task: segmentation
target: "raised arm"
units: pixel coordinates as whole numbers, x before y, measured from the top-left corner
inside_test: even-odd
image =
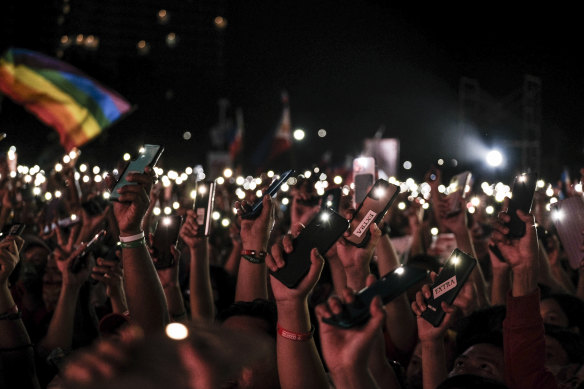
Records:
[[[214,304],[209,269],[208,237],[197,236],[198,229],[203,227],[197,225],[195,211],[189,210],[180,232],[180,236],[187,246],[190,253],[190,276],[189,280],[190,290],[190,299],[191,315],[192,319],[197,319],[211,321],[214,319]]]
[[[267,251],[268,243],[274,220],[274,206],[270,195],[265,195],[262,200],[263,206],[261,214],[254,220],[241,220],[241,237],[243,249],[242,252],[247,252],[246,256],[255,257],[254,261],[251,261],[242,256],[239,266],[236,287],[235,301],[252,301],[258,298],[267,299],[268,295],[267,290],[267,274],[265,262],[264,262]],[[240,208],[240,212],[243,212],[242,204],[236,203],[236,208]]]
[[[35,389],[40,387],[37,378],[35,368],[32,345],[8,286],[8,278],[16,266],[19,260],[19,250],[23,242],[21,238],[10,238],[0,242],[0,370],[0,387],[12,388]]]
[[[135,172],[128,174],[127,180],[136,185],[127,185],[119,189],[119,201],[114,203],[114,212],[120,232],[126,296],[130,315],[132,322],[148,332],[162,330],[169,320],[166,299],[154,265],[147,249],[142,226],[142,220],[149,203],[149,191],[155,177],[152,169],[147,168],[146,173],[142,174]]]
[[[272,290],[277,303],[278,317],[277,356],[280,384],[282,389],[296,388],[300,389],[321,388],[328,388],[325,372],[317,351],[312,334],[314,329],[310,321],[307,298],[318,281],[324,264],[324,259],[314,248],[311,253],[311,266],[309,272],[296,288],[290,289],[270,275]],[[272,247],[272,253],[267,258],[266,263],[273,272],[286,265],[282,254],[283,247],[276,245]],[[292,243],[287,236],[283,245],[288,253],[292,251]]]

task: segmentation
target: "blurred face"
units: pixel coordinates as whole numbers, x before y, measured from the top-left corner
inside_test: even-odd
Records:
[[[504,363],[503,350],[495,346],[488,344],[476,344],[467,349],[464,353],[455,360],[454,367],[449,375],[450,377],[463,374],[471,374],[503,382],[504,378]]]
[[[43,276],[43,301],[47,310],[51,311],[55,309],[57,303],[61,288],[62,280],[62,275],[57,266],[55,255],[50,255],[47,264],[45,272]]]
[[[554,325],[563,328],[568,328],[569,324],[568,318],[563,311],[558,303],[553,298],[549,298],[541,301],[540,306],[540,313],[543,319],[544,323]]]
[[[46,268],[49,251],[41,246],[32,246],[21,254],[22,260],[21,271],[18,279],[26,285],[31,285],[41,281]]]
[[[565,366],[570,363],[568,355],[564,349],[558,341],[554,338],[546,335],[545,337],[546,357],[546,366],[550,367],[555,366]]]
[[[230,382],[223,386],[224,389],[229,388],[264,389],[279,388],[279,380],[277,371],[276,356],[276,341],[271,338],[273,353],[268,359],[244,368],[237,382]],[[222,327],[241,332],[247,332],[258,333],[264,335],[268,332],[268,324],[265,320],[248,316],[233,316],[222,322]]]

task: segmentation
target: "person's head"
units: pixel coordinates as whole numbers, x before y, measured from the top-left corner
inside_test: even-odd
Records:
[[[33,235],[27,235],[23,237],[25,241],[24,245],[20,252],[21,259],[17,282],[22,283],[27,289],[31,289],[41,285],[44,272],[47,265],[48,257],[50,253],[50,248],[39,238]]]
[[[221,323],[221,327],[226,328],[241,333],[246,333],[264,335],[268,335],[272,355],[268,358],[258,363],[244,367],[243,371],[237,382],[232,382],[232,387],[251,389],[252,388],[279,388],[279,381],[276,360],[276,337],[277,315],[275,304],[266,300],[257,299],[252,302],[237,302],[218,314],[217,321]]]
[[[550,367],[559,366],[565,366],[572,363],[581,364],[584,360],[584,341],[580,335],[568,330],[559,328],[554,326],[546,325],[545,343],[546,345],[546,366]]]
[[[584,312],[584,302],[577,297],[567,294],[552,294],[543,298],[540,303],[540,312],[545,324],[555,325],[561,328],[569,329],[584,335],[584,315],[581,314]]]
[[[488,343],[476,343],[469,348],[455,360],[453,370],[449,373],[449,377],[469,374],[494,380],[498,382],[503,382],[504,378],[504,362],[503,349],[495,345]]]
[[[437,389],[507,389],[506,385],[499,381],[475,375],[470,375],[464,374],[447,378],[445,381],[438,385]]]

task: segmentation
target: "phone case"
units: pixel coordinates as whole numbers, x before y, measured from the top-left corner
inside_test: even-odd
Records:
[[[370,286],[359,291],[355,296],[355,302],[343,305],[343,310],[341,314],[323,319],[326,323],[343,328],[350,328],[364,323],[368,321],[370,317],[370,306],[371,302],[375,296],[380,296],[384,305],[387,304],[413,286],[422,281],[427,277],[428,271],[417,267],[404,266],[397,268],[380,279]]]
[[[197,183],[196,198],[193,207],[193,209],[196,215],[196,221],[199,226],[204,226],[204,232],[198,236],[210,236],[211,216],[214,208],[215,192],[215,182],[211,181],[201,181]]]
[[[170,250],[170,246],[176,245],[182,221],[182,217],[180,215],[164,216],[158,222],[155,231],[152,245],[154,264],[157,269],[161,269],[171,267],[174,263],[174,258]]]
[[[551,216],[562,244],[568,256],[570,266],[574,269],[578,269],[582,260],[584,259],[584,251],[582,250],[583,238],[582,231],[584,231],[584,198],[579,197],[571,197],[557,202],[551,205]]]
[[[101,230],[90,240],[85,248],[77,257],[73,259],[73,261],[71,265],[71,269],[73,273],[78,273],[86,264],[87,259],[90,253],[95,252],[98,243],[104,238],[107,233],[106,230]]]
[[[117,190],[126,185],[136,185],[126,180],[127,173],[134,171],[140,172],[144,172],[146,167],[154,167],[164,150],[164,146],[146,144],[144,147],[144,152],[140,153],[138,157],[130,162],[124,170],[111,190],[109,199],[113,201],[118,201],[119,197]]]
[[[399,187],[388,182],[380,178],[368,193],[363,201],[359,206],[350,223],[352,233],[346,240],[350,243],[358,247],[362,247],[366,246],[370,238],[370,233],[369,228],[372,223],[378,224],[385,215],[396,198],[400,191]]]
[[[452,177],[448,188],[449,190],[448,199],[450,207],[448,215],[453,215],[458,213],[461,211],[460,204],[460,199],[466,197],[470,183],[472,176],[471,172],[466,171],[456,175]]]
[[[524,173],[515,177],[512,192],[512,197],[509,199],[507,213],[511,219],[506,225],[509,229],[509,236],[512,238],[522,238],[525,234],[525,223],[519,219],[516,213],[517,210],[521,210],[526,213],[530,212],[536,187],[537,177],[537,173]]]
[[[350,223],[346,219],[337,213],[331,210],[323,210],[317,214],[303,231],[299,235],[293,242],[294,248],[292,253],[284,255],[286,264],[284,267],[275,272],[270,272],[271,274],[289,288],[294,288],[304,277],[308,272],[311,266],[310,255],[312,249],[316,247],[323,256],[330,248],[342,235],[347,229]]]
[[[282,185],[291,177],[295,170],[288,170],[281,174],[279,178],[273,182],[269,187],[266,193],[273,197],[276,195]],[[242,214],[242,219],[253,219],[257,218],[263,209],[262,198],[258,198],[256,202],[252,205],[250,210]]]
[[[353,160],[353,171],[354,193],[354,205],[356,206],[362,202],[374,183],[376,174],[375,163],[375,158],[371,157],[360,157]]]
[[[438,327],[443,321],[445,314],[441,306],[442,300],[451,305],[477,263],[476,259],[458,249],[455,249],[439,274],[436,280],[431,286],[432,296],[426,301],[427,305],[427,309],[422,313],[422,317],[429,322],[435,327]]]

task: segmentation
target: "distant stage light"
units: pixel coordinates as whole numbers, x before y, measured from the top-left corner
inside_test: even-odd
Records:
[[[493,167],[497,167],[501,165],[503,161],[503,155],[497,150],[492,150],[487,154],[486,158],[486,161],[488,165]]]
[[[304,130],[300,129],[296,129],[293,133],[294,140],[295,139],[299,141],[303,140],[305,138],[305,134]]]

